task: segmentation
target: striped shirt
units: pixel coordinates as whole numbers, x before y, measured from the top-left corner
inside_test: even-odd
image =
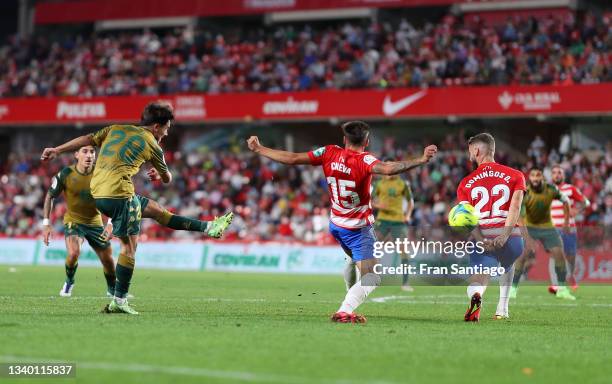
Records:
[[[493,162],[482,164],[474,171],[462,180],[457,189],[457,202],[462,203],[468,203],[474,206],[479,218],[479,226],[483,235],[487,237],[494,237],[500,234],[505,225],[511,205],[512,197],[516,191],[526,191],[525,176],[518,170]],[[518,227],[514,227],[512,234],[519,235]]]
[[[328,184],[331,203],[331,210],[330,221],[337,226],[348,229],[356,229],[371,225],[374,221],[371,204],[371,189],[372,169],[379,160],[367,152],[358,152],[332,145],[328,145],[308,152],[311,164],[322,166]]]
[[[564,194],[569,199],[570,209],[574,207],[576,202],[584,203],[588,201],[584,196],[576,187],[571,184],[564,183],[557,186],[562,194]],[[552,221],[555,227],[564,227],[564,212],[563,205],[562,201],[558,200],[554,200],[551,205],[551,215]],[[570,227],[576,227],[575,219],[570,214]]]

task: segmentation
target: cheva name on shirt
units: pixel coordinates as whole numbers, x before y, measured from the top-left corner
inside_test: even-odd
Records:
[[[466,183],[465,187],[467,188],[471,188],[473,184],[477,181],[487,178],[496,178],[503,179],[508,184],[511,180],[511,176],[507,175],[503,172],[490,170],[491,171],[484,171],[479,173],[473,177]]]
[[[333,162],[332,161],[331,166],[332,171],[337,171],[350,175],[352,170],[344,164],[342,163]]]

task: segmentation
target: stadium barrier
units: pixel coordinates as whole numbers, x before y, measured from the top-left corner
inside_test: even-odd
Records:
[[[360,119],[475,117],[521,117],[545,115],[556,116],[597,115],[608,115],[612,113],[612,83],[559,86],[499,86],[416,89],[412,88],[381,90],[327,91],[314,91],[270,94],[266,93],[222,94],[185,94],[162,96],[119,96],[84,98],[7,98],[0,100],[0,125],[27,124],[43,124],[133,122],[147,103],[161,99],[173,105],[177,122],[241,122],[254,120],[283,121],[308,119],[325,121],[331,118]]]
[[[259,243],[168,242],[150,241],[140,243],[138,247],[137,264],[139,268],[175,270],[271,273],[341,274],[345,263],[344,253],[338,246],[317,246],[301,244]],[[9,265],[53,265],[62,266],[66,257],[66,249],[63,239],[52,240],[47,248],[39,239],[0,239],[0,264]],[[593,283],[612,283],[612,258],[608,251],[602,249],[581,248],[577,254],[576,273],[579,281]],[[549,255],[542,248],[538,247],[535,264],[529,274],[530,281],[548,282]],[[94,251],[85,242],[79,260],[79,266],[99,266],[100,264]],[[113,241],[113,254],[118,255],[119,244]],[[392,254],[389,259],[385,259],[382,263],[394,263]],[[416,260],[427,261],[420,257]]]
[[[341,250],[334,246],[309,246],[298,244],[293,245],[281,244],[182,242],[154,242],[141,242],[138,247],[137,264],[139,268],[186,270],[225,271],[285,273],[340,274],[344,265],[344,258]],[[0,239],[0,264],[17,265],[63,265],[66,255],[66,249],[63,239],[52,240],[47,248],[40,240],[30,239]],[[97,256],[88,244],[84,244],[79,260],[79,266],[100,266]],[[119,243],[113,242],[113,254],[118,255]]]

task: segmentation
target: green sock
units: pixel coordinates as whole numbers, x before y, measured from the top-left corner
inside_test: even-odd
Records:
[[[133,269],[119,264],[117,264],[116,269],[116,279],[114,292],[114,296],[119,298],[123,298],[127,297],[127,295],[132,277],[133,273]]]
[[[515,270],[513,279],[513,283],[512,284],[514,288],[518,287],[522,274],[522,268],[519,268],[515,266]]]
[[[565,285],[567,269],[566,271],[565,261],[563,264],[559,265],[555,265],[555,272],[556,272],[559,285]]]
[[[74,277],[76,273],[76,271],[78,267],[78,263],[71,267],[67,264],[65,264],[66,278],[66,283],[70,284],[74,284]]]
[[[403,273],[402,276],[402,285],[407,285],[409,280],[409,274],[407,273]],[[407,265],[409,265],[410,260],[408,259],[401,259],[401,263]]]
[[[177,230],[183,230],[201,232],[205,232],[208,226],[208,222],[177,215],[172,215],[166,227]]]
[[[114,294],[115,288],[116,277],[115,274],[110,274],[105,272],[104,275],[106,280],[108,293],[109,292]]]

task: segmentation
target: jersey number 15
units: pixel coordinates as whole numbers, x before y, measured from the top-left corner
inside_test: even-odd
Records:
[[[334,177],[327,177],[327,181],[330,187],[332,195],[332,201],[337,205],[343,208],[350,209],[357,207],[360,203],[360,199],[358,193],[352,189],[356,185],[354,181],[348,180],[337,179]]]

